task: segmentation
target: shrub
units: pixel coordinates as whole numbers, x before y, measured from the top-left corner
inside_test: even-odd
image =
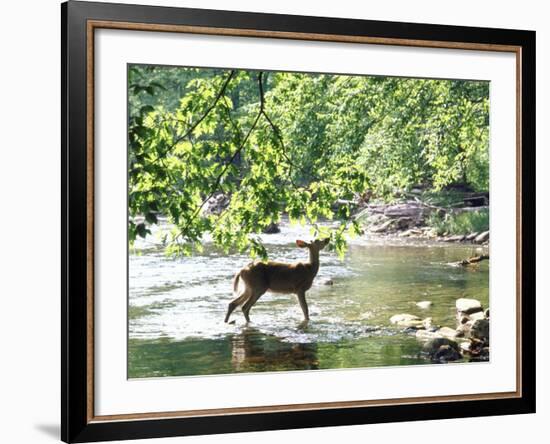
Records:
[[[489,212],[486,208],[476,211],[461,212],[457,214],[449,213],[442,216],[434,212],[430,216],[427,221],[427,225],[428,225],[435,229],[438,235],[447,234],[466,234],[474,232],[480,232],[489,230]]]

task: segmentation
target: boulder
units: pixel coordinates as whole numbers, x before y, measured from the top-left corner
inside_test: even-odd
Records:
[[[381,221],[386,221],[388,219],[382,214],[369,214],[367,218],[367,223],[370,225],[375,225],[380,224],[383,222]]]
[[[432,303],[431,301],[420,301],[416,303],[416,306],[422,309],[427,309],[431,307]]]
[[[459,352],[459,348],[456,342],[446,338],[439,337],[430,340],[424,344],[423,352],[428,354],[430,358],[433,362],[445,362],[457,360],[462,358]]]
[[[437,362],[444,363],[458,360],[462,358],[462,356],[458,350],[454,348],[449,345],[442,345],[431,357],[432,361]]]
[[[437,338],[441,338],[442,336],[438,334],[438,331],[431,331],[420,329],[421,330],[417,330],[415,335],[418,340],[423,340],[421,341],[429,340]]]
[[[426,317],[422,322],[423,329],[424,328],[428,330],[437,329],[437,327],[433,325],[432,321],[432,317]]]
[[[479,319],[474,321],[471,327],[470,334],[471,337],[487,342],[489,342],[489,321],[485,319]]]
[[[390,323],[403,327],[425,328],[422,319],[417,316],[409,314],[398,314],[390,317]]]
[[[466,236],[462,235],[452,235],[454,236],[450,236],[443,239],[446,242],[459,242],[464,240]]]
[[[481,351],[479,356],[480,360],[484,361],[488,361],[489,360],[490,352],[490,348],[488,347],[483,347]]]
[[[483,311],[477,311],[479,312],[471,313],[469,316],[470,320],[475,321],[480,319],[484,319],[486,318],[485,315]]]
[[[480,244],[485,242],[489,240],[489,231],[486,231],[481,233],[475,237],[474,242]]]
[[[202,210],[202,214],[207,215],[219,215],[225,208],[229,206],[230,202],[230,197],[226,195],[221,192],[218,192],[212,196],[206,201],[204,206]]]
[[[462,313],[469,314],[477,312],[482,311],[482,307],[480,301],[473,299],[461,298],[457,299],[455,304],[457,311]]]
[[[473,321],[469,320],[468,321],[458,326],[457,330],[457,336],[469,338],[470,336],[471,330],[473,323]]]
[[[442,328],[438,330],[438,334],[443,337],[450,339],[455,339],[459,334],[460,333],[456,330],[448,327],[442,327]]]
[[[413,221],[411,218],[407,217],[401,217],[396,220],[396,227],[399,229],[406,229],[412,226],[413,225]]]
[[[466,236],[465,239],[467,241],[474,241],[475,239],[479,234],[478,232],[473,232]]]
[[[392,219],[390,219],[371,229],[373,230],[370,230],[376,233],[379,233],[387,231],[392,227],[395,221]]]
[[[270,223],[265,229],[264,227],[263,233],[268,234],[276,234],[281,232],[279,225],[276,223]]]

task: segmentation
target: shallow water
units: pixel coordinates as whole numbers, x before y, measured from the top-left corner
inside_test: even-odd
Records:
[[[300,328],[302,313],[295,296],[265,293],[251,310],[251,323],[247,326],[239,309],[231,315],[236,324],[223,323],[228,302],[232,299],[232,278],[236,271],[251,261],[244,255],[224,255],[207,243],[204,253],[190,257],[174,258],[166,257],[161,248],[151,247],[148,241],[137,245],[139,254],[131,254],[129,262],[129,357],[128,374],[130,378],[216,374],[243,372],[345,368],[421,364],[430,363],[420,352],[422,344],[410,333],[390,325],[389,318],[398,312],[433,318],[433,324],[455,327],[455,299],[462,297],[472,297],[480,300],[484,307],[489,306],[488,263],[484,262],[474,268],[454,267],[448,264],[483,252],[478,246],[361,238],[352,242],[344,260],[339,260],[333,252],[321,251],[320,270],[307,296],[311,320],[305,329]],[[296,238],[309,238],[308,228],[284,226],[280,234],[262,235],[271,259],[285,261],[307,260],[307,252],[295,247]],[[416,308],[415,302],[428,299],[434,303],[428,310]],[[334,285],[324,285],[329,278]]]

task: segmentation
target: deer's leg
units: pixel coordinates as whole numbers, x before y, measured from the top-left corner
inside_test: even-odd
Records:
[[[263,290],[256,290],[256,291],[252,293],[251,297],[246,301],[242,308],[243,313],[247,322],[250,322],[249,314],[250,310],[260,297],[265,293],[266,289],[261,289]]]
[[[248,299],[249,295],[247,289],[245,289],[242,294],[241,294],[236,298],[228,304],[228,308],[226,316],[224,322],[226,322],[227,323],[231,314],[237,307],[241,305]]]
[[[303,291],[298,293],[297,294],[301,309],[302,309],[304,317],[304,321],[309,321],[309,314],[308,307],[305,295],[305,291],[304,293]]]

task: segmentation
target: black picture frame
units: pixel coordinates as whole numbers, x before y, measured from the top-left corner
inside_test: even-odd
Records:
[[[66,442],[82,442],[300,428],[529,413],[535,412],[535,89],[535,32],[528,31],[374,21],[366,20],[299,16],[70,1],[61,5],[62,102],[62,157],[61,172],[62,204],[61,347],[62,351],[61,416],[61,439]],[[131,23],[204,27],[213,29],[256,30],[267,32],[363,37],[375,39],[439,42],[439,46],[450,47],[455,43],[489,45],[510,45],[519,48],[521,87],[519,94],[521,98],[521,135],[518,143],[520,184],[518,196],[521,209],[520,255],[517,266],[521,273],[520,290],[521,294],[520,365],[521,392],[519,396],[494,399],[463,400],[312,409],[304,410],[240,413],[221,415],[99,421],[90,416],[90,373],[94,370],[88,358],[90,338],[93,333],[93,321],[87,296],[90,290],[89,211],[89,160],[87,150],[90,140],[87,123],[89,118],[87,81],[89,74],[87,44],[89,20]]]

